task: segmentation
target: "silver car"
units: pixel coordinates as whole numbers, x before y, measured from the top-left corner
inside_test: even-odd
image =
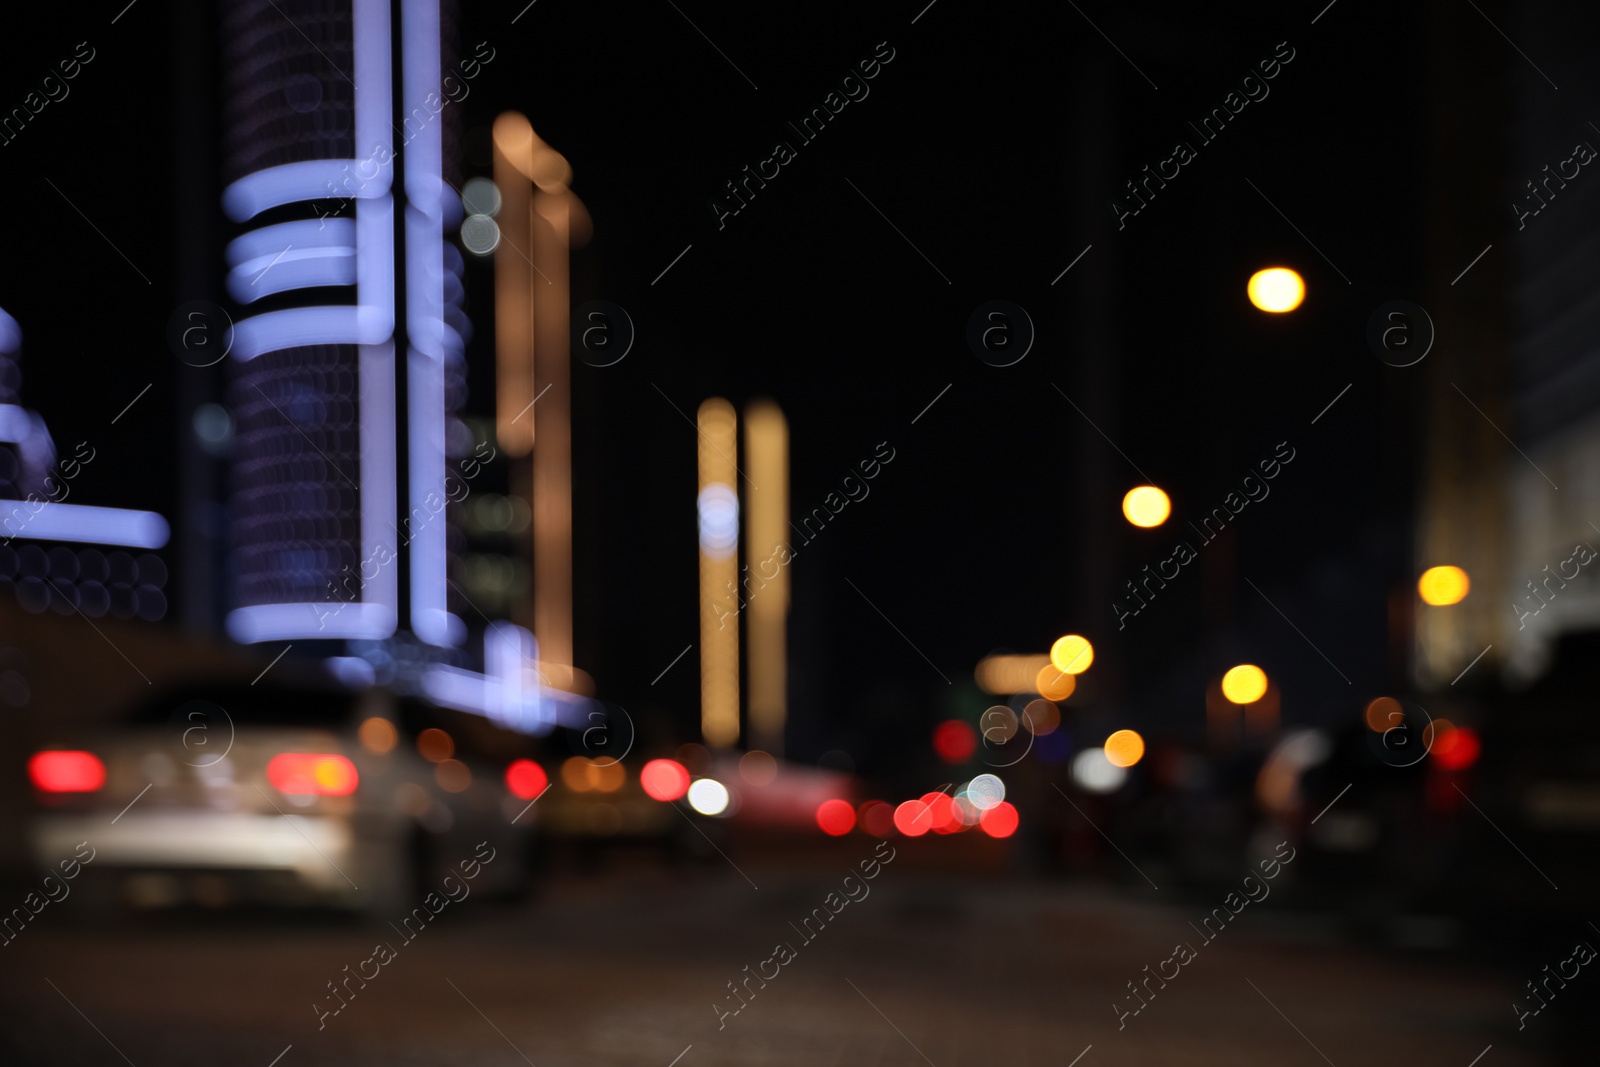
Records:
[[[473,715],[442,709],[379,689],[361,691],[319,686],[228,684],[187,686],[142,703],[121,725],[80,736],[56,738],[31,757],[28,768],[36,802],[29,829],[34,860],[50,870],[74,856],[96,883],[134,905],[264,903],[322,905],[365,912],[380,921],[410,911],[431,892],[515,893],[525,886],[538,796],[547,782],[543,768],[525,756],[529,739]]]

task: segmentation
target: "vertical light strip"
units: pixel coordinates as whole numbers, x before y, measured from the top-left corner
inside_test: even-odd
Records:
[[[778,756],[782,754],[787,708],[787,623],[789,596],[787,533],[789,518],[788,483],[788,433],[786,421],[778,405],[766,399],[746,405],[744,430],[746,463],[755,489],[746,484],[746,566],[738,596],[747,604],[749,722],[752,745]]]
[[[368,569],[375,570],[375,576],[362,584],[362,602],[382,608],[382,615],[375,616],[381,631],[361,636],[381,637],[392,636],[398,620],[398,553],[400,537],[395,532],[397,509],[394,410],[395,412],[394,345],[392,341],[377,345],[359,346],[358,378],[360,407],[360,475],[359,502],[363,557],[358,572],[364,579]]]
[[[439,0],[402,0],[402,104],[398,124],[406,140],[405,191],[407,361],[408,389],[408,531],[410,568],[411,628],[422,641],[441,646],[458,644],[465,638],[465,625],[448,613],[445,419],[443,197],[441,120],[427,102],[440,100],[440,49]]]
[[[496,434],[501,447],[511,456],[525,456],[532,450],[534,435],[533,348],[532,267],[530,258],[531,178],[534,135],[528,120],[518,112],[505,112],[496,118],[493,128],[494,181],[502,199],[497,220],[502,233],[495,255],[496,319]]]
[[[533,717],[529,715],[526,673],[537,647],[531,634],[525,629],[508,622],[490,623],[484,634],[484,658],[486,675],[498,681],[498,700],[490,708],[498,707],[498,714],[491,710],[490,717],[512,728],[527,730],[532,729]]]
[[[736,490],[737,417],[731,403],[721,398],[710,398],[697,411],[699,491],[697,501],[700,555],[700,641],[703,738],[708,745],[727,748],[739,740],[739,663],[737,579],[739,509]]]
[[[411,628],[421,640],[440,646],[459,646],[466,637],[465,623],[448,612],[447,543],[449,497],[446,491],[445,417],[445,371],[443,359],[414,349],[408,355],[409,510],[403,523],[403,539],[409,548],[411,584]]]
[[[534,379],[541,387],[539,429],[532,455],[532,493],[533,630],[539,639],[544,673],[558,679],[570,677],[574,659],[572,599],[572,553],[573,549],[570,390],[569,202],[572,194],[564,190],[535,193],[532,223],[532,258],[536,269],[533,290]]]
[[[390,16],[388,0],[352,0],[355,91],[355,176],[363,189],[388,190],[392,182],[392,162],[378,162],[389,159],[393,153],[391,116],[392,106]],[[369,180],[365,173],[376,166],[377,176]]]
[[[356,201],[358,331],[364,343],[359,346],[358,374],[360,438],[359,502],[363,564],[384,558],[379,546],[395,552],[393,526],[397,513],[395,449],[395,350],[392,338],[395,302],[394,281],[393,196],[387,195]],[[355,146],[358,176],[364,162],[378,157],[380,145],[387,145],[392,106],[389,5],[385,0],[353,0]],[[392,634],[399,616],[396,565],[378,566],[376,577],[363,586],[363,600],[381,607],[378,637]],[[377,177],[383,189],[392,183],[392,165],[384,165]]]

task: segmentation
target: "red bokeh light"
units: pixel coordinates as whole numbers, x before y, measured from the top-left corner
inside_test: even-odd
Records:
[[[856,813],[852,804],[845,800],[836,798],[827,800],[820,804],[816,812],[816,822],[823,832],[831,836],[842,836],[849,833],[854,828],[856,821]]]
[[[505,773],[505,783],[509,791],[519,799],[532,800],[542,794],[548,784],[548,776],[541,766],[531,760],[519,758],[508,766]]]
[[[951,764],[961,764],[969,760],[975,752],[977,742],[975,730],[967,723],[957,720],[949,720],[939,724],[934,731],[932,741],[936,754],[944,761]]]
[[[655,759],[646,763],[640,773],[640,784],[646,794],[656,800],[666,802],[674,801],[686,794],[691,781],[690,773],[684,765],[672,759]]]
[[[919,800],[908,800],[897,806],[894,811],[893,820],[895,826],[904,836],[917,837],[927,833],[931,828],[926,804]]]
[[[886,838],[892,833],[895,827],[894,818],[894,807],[885,802],[878,800],[871,800],[862,804],[858,812],[858,821],[863,831],[875,837]]]
[[[41,751],[32,756],[28,765],[29,777],[35,787],[44,792],[92,792],[101,788],[105,780],[105,769],[100,759],[87,751]]]
[[[948,795],[940,792],[934,792],[923,795],[919,800],[926,805],[930,827],[936,833],[947,835],[965,829],[952,798]]]
[[[352,762],[342,755],[334,754],[280,753],[269,761],[266,772],[269,783],[280,792],[289,795],[346,796],[354,792],[358,784],[358,773]]]
[[[1481,743],[1476,732],[1470,728],[1458,727],[1446,732],[1436,739],[1430,752],[1438,765],[1444,770],[1457,771],[1471,767],[1478,759],[1481,752]]]
[[[1006,838],[1012,835],[1018,827],[1019,817],[1015,807],[1008,802],[1003,801],[997,805],[983,812],[980,817],[979,827],[993,838]]]

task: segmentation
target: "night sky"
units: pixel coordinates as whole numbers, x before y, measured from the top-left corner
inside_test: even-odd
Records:
[[[1387,637],[1389,590],[1410,576],[1409,500],[1418,462],[1418,378],[1376,360],[1364,341],[1369,314],[1463,264],[1425,262],[1421,16],[1348,0],[1309,23],[1320,4],[1072,6],[936,4],[609,5],[547,1],[473,6],[463,19],[462,52],[485,40],[495,51],[462,107],[466,176],[487,174],[486,129],[500,110],[518,108],[571,163],[596,236],[574,259],[573,303],[602,298],[626,308],[638,332],[631,354],[613,367],[574,364],[578,657],[607,697],[635,710],[661,708],[689,735],[697,717],[697,671],[687,664],[649,684],[697,632],[694,408],[708,396],[775,398],[791,422],[793,516],[798,520],[883,447],[895,456],[792,564],[791,752],[804,759],[831,748],[921,744],[937,716],[981,712],[970,669],[989,650],[1042,651],[1069,630],[1095,641],[1098,667],[1087,703],[1124,725],[1194,737],[1203,725],[1203,686],[1235,661],[1259,662],[1282,688],[1286,723],[1347,716],[1394,678]],[[89,438],[99,450],[82,501],[175,511],[192,404],[221,395],[221,370],[185,367],[165,343],[169,317],[187,299],[219,299],[227,227],[217,206],[215,18],[208,5],[145,2],[110,23],[121,3],[20,13],[0,44],[0,102],[11,107],[86,39],[95,57],[0,155],[8,211],[0,302],[25,328],[25,403],[47,415],[58,445]],[[991,299],[1025,308],[1037,335],[1020,363],[991,367],[967,345],[968,317]],[[1286,442],[1295,457],[1214,544],[1186,531]],[[468,267],[475,413],[490,414],[492,264]],[[1121,633],[1110,602],[1183,540],[1199,554]],[[1257,312],[1244,298],[1249,274],[1270,264],[1295,267],[1309,286],[1304,307],[1280,319]],[[1112,202],[1182,139],[1196,154],[1121,230]],[[1268,60],[1293,53],[1210,144],[1189,128]],[[867,59],[891,55],[810,143],[790,129]],[[1173,521],[1136,531],[1120,517],[1121,495],[1147,477],[1173,495]],[[795,154],[738,214],[717,220],[725,184],[769,158],[782,140]],[[1470,10],[1448,21],[1499,70],[1504,43]],[[147,383],[154,386],[115,427],[109,422]]]

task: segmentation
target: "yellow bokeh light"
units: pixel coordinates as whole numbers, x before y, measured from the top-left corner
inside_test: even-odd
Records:
[[[1040,670],[1049,666],[1049,656],[1041,654],[996,654],[987,656],[977,664],[974,674],[976,682],[985,692],[996,695],[1009,695],[1035,691],[1036,679]]]
[[[1434,606],[1446,606],[1459,603],[1470,591],[1470,581],[1466,572],[1458,567],[1450,565],[1431,567],[1424,572],[1418,582],[1418,592],[1425,603]]]
[[[1060,638],[1052,645],[1050,656],[1052,665],[1059,671],[1071,675],[1083,673],[1093,663],[1094,649],[1088,640],[1076,634],[1070,634]]]
[[[1123,514],[1129,522],[1138,527],[1149,528],[1161,525],[1170,516],[1171,504],[1168,495],[1159,488],[1149,485],[1141,485],[1129,491],[1124,497],[1122,503]]]
[[[1133,766],[1144,756],[1145,744],[1141,735],[1131,729],[1121,729],[1113,733],[1106,739],[1103,748],[1107,760],[1115,766],[1124,768]]]
[[[347,764],[337,759],[325,759],[317,760],[313,769],[313,776],[317,785],[326,789],[335,789],[345,784],[347,777]]]
[[[1252,304],[1261,310],[1273,313],[1284,313],[1295,310],[1302,303],[1305,293],[1304,282],[1298,273],[1288,268],[1274,267],[1258,271],[1250,277],[1247,287],[1247,293]]]
[[[1072,695],[1076,686],[1075,676],[1059,671],[1053,664],[1047,662],[1038,670],[1035,680],[1035,689],[1042,697],[1059,703]]]
[[[1232,668],[1225,673],[1221,683],[1223,694],[1230,702],[1237,704],[1248,704],[1257,701],[1266,693],[1268,686],[1267,676],[1259,667],[1249,664],[1242,664]]]

